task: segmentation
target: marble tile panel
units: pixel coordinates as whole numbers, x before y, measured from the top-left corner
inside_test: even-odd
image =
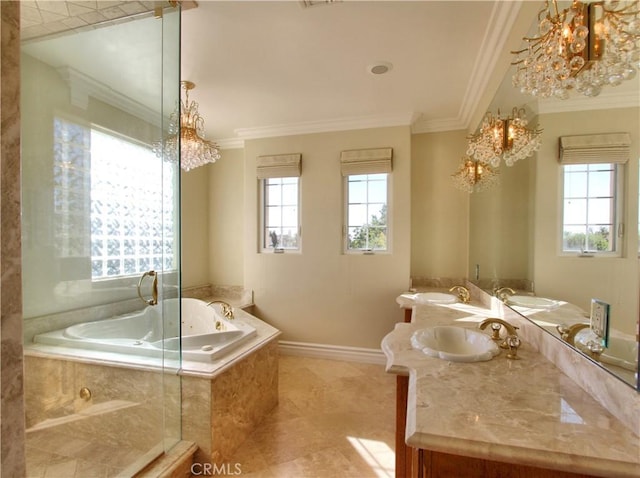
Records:
[[[25,439],[23,389],[24,388],[22,335],[21,238],[20,143],[20,35],[20,2],[0,2],[0,48],[2,59],[0,72],[0,181],[0,295],[3,299],[0,303],[0,425],[2,437],[0,444],[1,463],[0,475],[17,477],[25,475]]]

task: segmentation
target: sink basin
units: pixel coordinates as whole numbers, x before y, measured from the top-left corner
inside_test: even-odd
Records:
[[[551,309],[559,306],[561,304],[559,302],[554,300],[541,297],[522,295],[515,295],[508,297],[507,302],[510,305],[518,306],[537,309]]]
[[[411,338],[411,344],[413,348],[420,350],[428,356],[455,362],[474,362],[490,360],[499,353],[499,348],[489,336],[480,332],[461,327],[449,326],[435,326],[415,331]]]
[[[426,292],[424,293],[419,293],[415,294],[414,300],[419,303],[426,303],[447,304],[451,304],[459,302],[457,296],[450,294],[446,293],[434,292]]]

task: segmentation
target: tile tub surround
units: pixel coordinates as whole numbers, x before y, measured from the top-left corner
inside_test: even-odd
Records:
[[[27,476],[61,476],[65,473],[84,469],[86,473],[100,469],[109,474],[123,471],[137,461],[140,456],[160,446],[166,437],[171,442],[177,441],[180,433],[180,420],[178,404],[179,376],[155,371],[142,371],[119,367],[111,367],[50,358],[25,356],[25,388],[27,439]],[[87,402],[78,396],[82,386],[92,391],[92,397]]]
[[[182,297],[196,298],[202,300],[210,301],[215,300],[222,300],[228,303],[234,307],[246,309],[253,306],[253,291],[242,286],[213,285],[209,284],[207,285],[197,286],[186,288],[182,290]]]
[[[413,308],[412,323],[399,323],[394,330],[383,339],[382,347],[387,357],[387,371],[410,376],[407,415],[406,442],[411,446],[440,452],[600,476],[640,476],[640,444],[637,436],[532,347],[524,337],[517,361],[506,360],[504,351],[491,361],[475,363],[453,363],[430,357],[410,347],[410,337],[414,331],[426,326],[455,324],[475,328],[484,317],[471,315],[458,310],[432,305],[418,305]]]
[[[182,409],[182,435],[184,440],[195,442],[199,447],[193,462],[222,464],[228,463],[238,448],[252,433],[255,428],[278,404],[278,343],[276,337],[237,362],[231,367],[211,379],[194,376],[183,376]]]

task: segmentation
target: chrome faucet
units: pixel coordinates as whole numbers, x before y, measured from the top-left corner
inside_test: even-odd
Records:
[[[207,302],[207,306],[210,306],[216,304],[220,304],[221,306],[222,313],[226,319],[231,320],[235,318],[233,313],[233,309],[231,305],[226,302],[219,300],[215,300],[208,303]]]
[[[466,304],[470,301],[470,294],[469,290],[465,287],[460,285],[455,285],[449,289],[449,292],[453,292],[455,291],[458,297],[462,302]]]
[[[500,333],[501,328],[504,327],[506,331],[506,336],[499,345],[501,348],[510,350],[506,358],[513,359],[517,359],[517,349],[522,344],[517,334],[518,327],[514,326],[503,320],[498,318],[487,318],[479,324],[479,329],[484,330],[487,325],[491,324],[492,334],[492,339],[497,341],[501,340]]]
[[[570,345],[575,346],[575,337],[578,332],[591,326],[587,323],[577,323],[570,326],[563,324],[557,325],[556,327],[562,339]]]
[[[512,288],[508,287],[502,287],[495,290],[494,293],[497,298],[504,302],[508,299],[508,297],[515,294],[515,292]]]

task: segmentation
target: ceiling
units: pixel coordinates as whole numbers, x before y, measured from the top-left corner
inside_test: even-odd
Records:
[[[496,62],[497,54],[492,48],[500,48],[509,27],[496,22],[512,21],[518,2],[484,1],[366,1],[322,2],[310,7],[299,1],[205,2],[197,8],[183,12],[182,31],[182,77],[197,84],[190,97],[198,102],[210,136],[227,145],[239,139],[382,126],[413,125],[414,131],[435,131],[467,128]],[[392,65],[387,74],[375,75],[368,70],[383,61]]]
[[[486,110],[497,106],[491,101],[499,87],[514,106],[533,100],[519,96],[507,81],[502,82],[512,57],[509,51],[518,48],[543,2],[533,1],[463,1],[459,0],[369,1],[350,0],[327,2],[319,0],[261,1],[228,1],[183,2],[181,60],[181,76],[197,85],[191,94],[204,118],[207,138],[216,140],[223,148],[240,147],[245,139],[388,126],[410,126],[413,133],[466,129],[475,130]],[[153,18],[154,1],[21,1],[23,50],[57,68],[67,67],[85,74],[86,78],[73,77],[100,89],[103,95],[119,92],[119,104],[135,105],[133,110],[152,115],[162,78],[140,73],[161,69],[157,38],[162,24]],[[381,76],[370,73],[372,65],[387,64],[389,71]],[[637,81],[629,86],[637,98],[640,88]]]

